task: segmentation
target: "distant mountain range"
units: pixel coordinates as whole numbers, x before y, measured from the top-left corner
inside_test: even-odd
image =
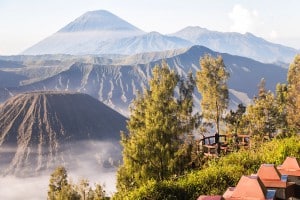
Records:
[[[275,62],[282,61],[288,63],[292,61],[294,57],[299,51],[295,49],[281,45],[272,43],[265,40],[250,33],[243,34],[232,32],[223,32],[211,31],[207,29],[199,27],[193,27],[189,26],[171,35],[184,39],[198,45],[202,45],[219,52],[225,52],[233,55],[237,55],[252,58],[259,61],[264,62]]]
[[[76,160],[83,154],[86,156],[80,161],[87,160],[99,165],[105,165],[109,158],[113,162],[117,163],[121,155],[121,151],[119,146],[120,134],[120,130],[126,130],[126,118],[108,107],[102,103],[86,94],[59,92],[36,92],[21,94],[13,97],[0,107],[0,175],[11,174],[22,176],[29,176],[33,174],[37,174],[44,170],[51,170],[58,165],[64,165],[70,168],[78,168]],[[101,154],[101,148],[97,147],[98,143],[105,144],[111,144],[110,149],[106,149],[107,155],[97,158],[96,153]],[[91,147],[96,147],[93,151]]]
[[[248,33],[244,34],[211,31],[200,27],[188,27],[169,35],[165,35],[155,32],[147,33],[138,28],[115,15],[105,10],[91,11],[84,14],[52,35],[41,41],[35,45],[22,52],[22,54],[29,55],[56,54],[91,55],[108,54],[114,54],[131,55],[139,53],[158,51],[172,50],[180,48],[187,48],[196,45],[200,45],[205,46],[215,51],[252,58],[262,62],[283,62],[287,63],[291,62],[293,58],[299,51],[295,49],[281,45],[272,43]]]
[[[145,53],[128,56],[121,56],[113,58],[109,57],[87,56],[54,55],[34,56],[20,56],[0,57],[0,59],[13,62],[18,62],[22,65],[27,65],[26,67],[14,68],[0,68],[1,71],[10,71],[11,80],[16,80],[11,85],[20,85],[16,87],[3,87],[3,94],[0,98],[6,99],[13,95],[28,91],[50,90],[79,92],[86,93],[103,102],[107,105],[128,117],[129,111],[129,105],[135,97],[136,91],[142,91],[144,87],[148,87],[148,81],[152,76],[151,72],[153,67],[165,60],[171,68],[176,70],[180,74],[184,76],[191,70],[195,73],[199,68],[199,59],[206,54],[214,56],[221,55],[230,74],[230,78],[228,83],[230,91],[230,104],[232,108],[239,103],[249,104],[254,96],[257,92],[257,86],[261,79],[265,78],[267,88],[274,91],[277,83],[286,81],[287,69],[278,65],[272,64],[264,64],[248,58],[223,53],[219,53],[202,46],[193,46],[193,47],[171,51]],[[195,101],[196,107],[199,107],[200,96],[196,91],[195,96]],[[22,78],[20,83],[19,75]],[[36,65],[41,62],[40,66]]]

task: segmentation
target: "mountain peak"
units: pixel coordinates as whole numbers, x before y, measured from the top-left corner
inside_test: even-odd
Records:
[[[108,11],[104,10],[97,10],[95,11],[89,11],[77,18],[72,22],[67,25],[57,32],[74,32],[93,31],[137,31],[144,32],[122,19]]]
[[[53,92],[46,91],[42,92],[32,92],[17,95],[7,100],[4,104],[0,106],[0,162],[1,164],[0,175],[13,174],[20,176],[27,176],[42,172],[43,170],[52,168],[57,165],[69,163],[70,166],[75,166],[77,162],[73,162],[75,155],[77,156],[76,147],[79,144],[88,143],[90,144],[98,142],[115,143],[120,140],[120,136],[119,132],[126,129],[126,118],[97,100],[87,94],[55,91]],[[8,156],[3,150],[9,147],[11,151]],[[92,155],[90,151],[83,155]],[[85,151],[80,145],[80,152]],[[90,160],[95,159],[94,154]]]
[[[177,34],[183,33],[188,34],[193,34],[206,33],[210,31],[208,29],[197,26],[188,26],[178,31]]]

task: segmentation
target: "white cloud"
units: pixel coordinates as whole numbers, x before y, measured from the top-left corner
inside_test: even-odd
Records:
[[[228,15],[230,19],[231,19],[233,23],[230,28],[230,31],[243,33],[250,32],[255,32],[255,30],[261,23],[259,19],[259,15],[258,11],[254,10],[249,10],[238,4],[239,5],[235,5],[232,10]]]

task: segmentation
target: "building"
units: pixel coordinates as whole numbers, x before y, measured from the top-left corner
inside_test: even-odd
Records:
[[[228,188],[226,192],[223,195],[223,199],[228,200],[236,200],[240,199],[247,200],[271,200],[275,199],[275,190],[269,190],[265,187],[263,183],[259,177],[255,175],[250,175],[252,176],[242,176],[238,183],[236,187],[232,187]]]
[[[291,197],[295,196],[294,188],[295,184],[295,183],[287,181],[287,176],[285,175],[281,175],[281,174],[275,166],[274,164],[262,164],[257,172],[257,176],[260,178],[264,185],[267,189],[274,190],[276,191],[275,198],[279,200],[287,199]]]

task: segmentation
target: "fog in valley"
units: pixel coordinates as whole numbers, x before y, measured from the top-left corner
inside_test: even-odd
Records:
[[[72,183],[76,183],[81,179],[88,179],[92,188],[93,188],[95,183],[99,184],[103,186],[108,196],[111,196],[116,189],[116,172],[118,164],[121,162],[121,149],[119,143],[115,141],[113,142],[101,142],[88,141],[84,142],[79,142],[67,145],[70,147],[61,151],[56,157],[55,163],[42,170],[36,170],[34,162],[28,165],[29,161],[23,168],[18,166],[21,170],[15,171],[11,171],[6,175],[1,175],[0,182],[0,199],[12,200],[19,199],[46,199],[47,195],[49,180],[51,174],[57,166],[64,166],[67,170],[68,174],[68,178]],[[5,155],[4,151],[12,153],[14,149],[10,148],[2,148],[0,150],[0,160],[4,160],[3,155]],[[1,162],[1,171],[7,171],[6,169],[12,167],[12,163],[8,166]],[[45,153],[42,160],[46,162],[48,157]]]

